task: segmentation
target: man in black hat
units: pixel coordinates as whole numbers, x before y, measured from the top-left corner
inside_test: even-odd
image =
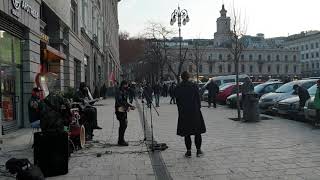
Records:
[[[136,108],[135,107],[127,102],[128,98],[128,82],[124,80],[123,80],[120,85],[119,89],[116,91],[115,100],[115,112],[116,116],[119,121],[119,125],[120,123],[118,134],[119,132],[118,141],[118,145],[121,146],[128,146],[128,144],[125,140],[124,137],[125,133],[128,123],[127,117],[127,113],[129,110],[133,110]]]
[[[191,135],[195,135],[195,143],[197,151],[196,155],[199,157],[203,155],[201,148],[202,140],[201,134],[206,133],[206,128],[202,114],[200,109],[201,107],[200,97],[197,85],[189,81],[190,76],[188,72],[184,71],[181,76],[182,82],[176,87],[175,91],[175,95],[178,108],[178,113],[179,115],[178,120],[177,135],[181,136],[185,138],[185,143],[187,151],[185,154],[185,157],[190,158],[191,156]]]
[[[32,128],[40,128],[40,90],[41,92],[40,88],[36,87],[32,89],[32,94],[28,104],[29,117],[29,121]]]

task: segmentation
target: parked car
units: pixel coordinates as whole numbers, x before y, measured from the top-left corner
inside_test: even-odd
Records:
[[[202,95],[200,96],[202,96],[202,100],[204,101],[208,101],[208,90],[205,89],[205,86],[203,87],[201,93],[202,91]],[[219,90],[225,89],[223,88],[225,87],[236,83],[226,83],[224,84],[223,84],[219,86]]]
[[[237,91],[237,87],[235,83],[227,85],[220,89],[218,96],[216,98],[217,102],[222,104],[226,104],[226,101],[228,97],[232,94],[235,94]],[[240,84],[239,83],[240,89],[243,83],[241,83]]]
[[[287,116],[290,118],[297,120],[300,120],[304,118],[304,110],[302,109],[300,109],[300,100],[298,96],[299,95],[293,95],[295,96],[283,100],[276,103],[273,109],[275,113],[282,115]],[[311,87],[308,90],[310,96],[314,96],[316,92],[317,88],[317,86],[316,84]]]
[[[307,121],[314,122],[316,119],[316,110],[314,106],[314,100],[317,88],[317,85],[312,86],[309,90],[308,90],[311,97],[306,103],[304,109],[304,116]]]
[[[209,79],[204,86],[204,89],[211,81],[215,81],[218,86],[221,86],[225,84],[235,83],[236,81],[236,75],[228,75],[226,76],[217,76]],[[248,77],[249,77],[249,76],[245,74],[241,74],[240,76],[239,74],[239,82],[244,82],[244,79]]]
[[[275,92],[269,93],[266,94],[261,97],[259,101],[259,108],[261,113],[273,113],[273,108],[275,104],[285,99],[295,96],[294,93],[293,87],[296,83],[297,84],[307,89],[308,89],[315,84],[317,80],[315,79],[310,79],[306,80],[303,80],[293,81],[285,84],[278,88]]]
[[[275,81],[271,81],[273,82],[268,82],[260,84],[255,85],[254,90],[255,93],[257,93],[259,98],[263,95],[267,93],[273,92],[282,85],[284,84],[281,82]],[[234,108],[236,107],[237,100],[237,96],[236,94],[232,94],[227,98],[226,103],[229,107]],[[240,104],[242,107],[242,95],[243,94],[239,93]]]

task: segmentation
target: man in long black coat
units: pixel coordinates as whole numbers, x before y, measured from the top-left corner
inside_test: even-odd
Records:
[[[208,90],[208,108],[212,107],[211,106],[211,104],[212,102],[215,109],[216,107],[216,96],[217,96],[219,92],[219,88],[217,84],[213,81],[212,81],[207,85],[206,89]]]
[[[296,84],[296,85],[293,86],[293,88],[295,91],[295,92],[299,97],[299,105],[301,111],[305,105],[306,101],[310,98],[310,94],[309,94],[308,90],[307,90],[304,88]]]
[[[197,85],[189,81],[190,76],[186,71],[182,73],[181,77],[183,81],[177,86],[175,90],[175,94],[177,102],[179,116],[178,120],[177,135],[185,137],[185,143],[187,150],[185,157],[191,157],[191,135],[195,135],[195,143],[197,150],[197,156],[199,157],[203,155],[201,148],[202,139],[201,134],[206,132],[206,128],[202,114],[200,109],[201,105],[200,98]]]

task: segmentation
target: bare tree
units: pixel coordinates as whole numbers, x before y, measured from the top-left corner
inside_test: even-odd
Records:
[[[245,35],[246,31],[246,23],[241,17],[241,13],[237,12],[233,4],[233,10],[232,14],[231,21],[232,28],[230,32],[230,43],[228,48],[231,53],[233,56],[234,61],[235,65],[236,82],[237,94],[237,112],[238,120],[241,120],[241,111],[239,95],[240,90],[239,85],[239,60],[244,49],[244,44],[241,38]]]
[[[195,68],[197,79],[197,83],[199,83],[199,66],[201,65],[203,58],[204,55],[207,50],[206,46],[201,46],[200,43],[200,39],[196,39],[195,41],[194,39],[194,43],[193,46],[194,44],[193,54],[195,58],[195,59],[192,60],[192,63],[195,65],[196,69]]]
[[[168,58],[166,62],[166,63],[168,67],[172,74],[174,74],[175,77],[178,83],[180,82],[180,78],[183,68],[184,63],[189,59],[185,58],[187,57],[187,53],[189,49],[188,48],[184,48],[183,50],[184,52],[182,57],[180,58],[179,59],[179,54],[177,57],[176,49],[172,49],[173,53],[170,60]],[[178,64],[178,67],[176,71],[174,67],[173,69],[173,65],[175,65]]]

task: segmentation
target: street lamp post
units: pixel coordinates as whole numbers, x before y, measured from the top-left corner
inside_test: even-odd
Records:
[[[189,18],[188,11],[186,9],[180,10],[180,6],[179,5],[177,10],[176,8],[173,13],[171,15],[170,25],[172,26],[177,20],[178,18],[179,35],[179,60],[180,64],[182,60],[181,53],[181,45],[182,41],[181,34],[181,24],[186,25],[187,21],[188,23],[190,19]],[[179,79],[176,80],[179,81]]]

